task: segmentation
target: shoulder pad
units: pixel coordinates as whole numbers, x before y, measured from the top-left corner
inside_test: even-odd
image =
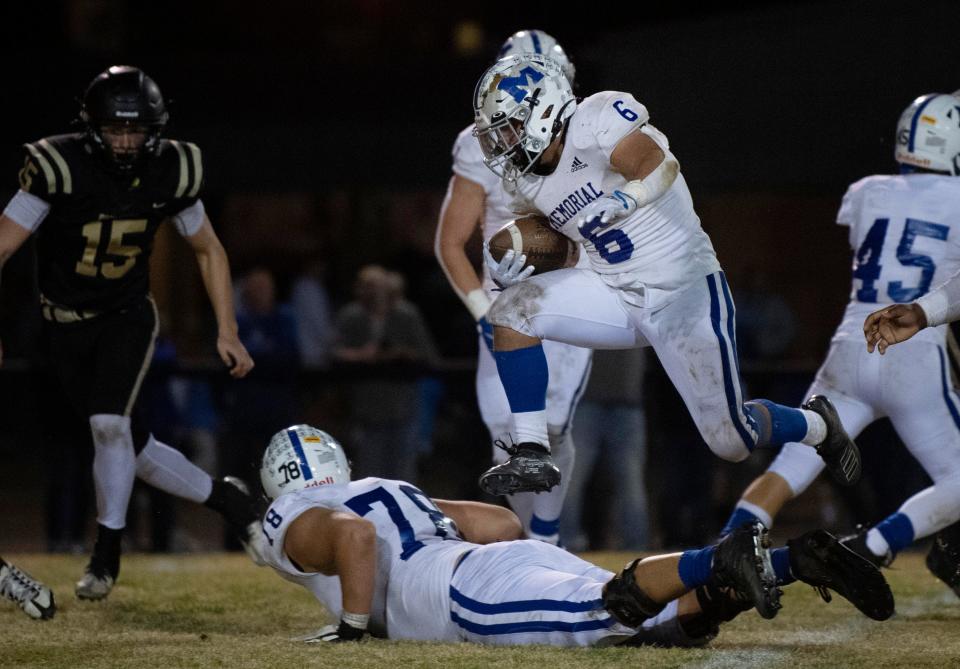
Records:
[[[203,181],[203,168],[201,152],[198,146],[189,142],[169,139],[164,141],[163,152],[172,154],[176,166],[174,173],[176,174],[174,198],[178,199],[183,198],[195,199],[199,194]]]
[[[24,145],[25,153],[25,163],[19,174],[20,189],[42,198],[61,194],[70,196],[73,192],[73,175],[68,161],[72,154],[72,143],[77,137],[73,135],[61,135],[41,139]]]

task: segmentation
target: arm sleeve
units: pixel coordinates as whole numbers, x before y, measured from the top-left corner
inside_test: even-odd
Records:
[[[19,190],[10,201],[2,213],[21,227],[34,233],[49,213],[51,205],[42,199],[23,190]]]
[[[172,217],[172,221],[179,234],[184,237],[190,237],[196,234],[201,228],[204,222],[205,214],[205,209],[201,200],[198,199],[192,204],[179,212]]]
[[[927,318],[928,326],[932,327],[958,320],[960,320],[960,269],[947,280],[947,281],[915,301],[923,310]]]

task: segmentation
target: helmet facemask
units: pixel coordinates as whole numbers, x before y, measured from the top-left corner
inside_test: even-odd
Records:
[[[526,54],[506,58],[493,65],[478,82],[474,97],[475,127],[474,133],[480,143],[486,166],[503,179],[512,182],[534,169],[545,151],[563,127],[563,122],[573,114],[576,104],[572,91],[558,64],[542,56]]]
[[[88,87],[84,95],[80,118],[87,127],[87,131],[93,145],[100,150],[110,166],[122,174],[128,174],[136,170],[144,159],[156,153],[160,144],[160,136],[168,120],[168,114],[163,96],[155,82],[138,68],[127,66],[113,66],[96,77]],[[146,137],[131,148],[128,141],[118,139],[121,135],[142,134]],[[116,146],[121,146],[123,150],[117,150]],[[114,135],[110,139],[104,135]]]

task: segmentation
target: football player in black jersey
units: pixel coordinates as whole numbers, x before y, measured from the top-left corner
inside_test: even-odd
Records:
[[[192,143],[160,138],[169,114],[156,82],[135,67],[114,66],[97,76],[85,91],[81,113],[85,132],[53,136],[25,145],[26,155],[17,192],[0,217],[0,266],[33,233],[37,233],[37,259],[47,354],[73,407],[89,420],[95,445],[93,469],[98,511],[98,534],[92,557],[75,591],[82,600],[107,597],[119,573],[120,539],[135,476],[171,494],[202,503],[220,512],[259,564],[261,539],[255,502],[237,479],[214,480],[175,450],[155,439],[131,414],[140,386],[151,360],[158,327],[157,311],[149,292],[149,257],[159,225],[169,220],[194,251],[218,325],[217,351],[233,377],[242,378],[254,367],[252,359],[238,337],[228,260],[199,199],[203,178],[201,151]]]

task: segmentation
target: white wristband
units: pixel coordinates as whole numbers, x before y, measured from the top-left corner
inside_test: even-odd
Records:
[[[672,186],[679,172],[679,164],[671,154],[667,153],[663,161],[651,173],[641,180],[634,180],[627,183],[620,190],[634,199],[638,208],[646,205],[660,198]]]
[[[366,630],[368,626],[369,618],[369,614],[356,614],[344,611],[341,616],[342,621],[357,629]]]
[[[475,320],[479,321],[487,312],[491,304],[491,301],[483,289],[474,289],[467,294],[464,299],[465,305],[473,316]]]

